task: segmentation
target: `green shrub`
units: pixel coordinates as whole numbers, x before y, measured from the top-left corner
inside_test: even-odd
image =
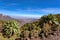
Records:
[[[41,29],[41,33],[39,34],[44,34],[44,36],[46,36],[50,33],[52,32],[50,31],[57,30],[58,30],[57,26],[58,27],[57,25],[59,24],[58,20],[54,15],[50,14],[46,16],[42,16],[40,20],[39,19],[39,24],[37,25],[39,25]],[[55,27],[55,25],[56,25],[56,26]]]
[[[19,35],[20,34],[20,30],[18,26],[18,23],[14,20],[6,22],[3,24],[4,29],[3,30],[4,34],[3,35],[7,37],[10,37],[14,35]]]
[[[39,35],[40,31],[33,29],[35,30],[32,30],[30,34],[32,36],[30,37],[35,37],[35,38],[39,37]]]

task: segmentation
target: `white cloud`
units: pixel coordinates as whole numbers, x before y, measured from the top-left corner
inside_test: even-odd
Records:
[[[21,9],[20,10],[19,9],[15,11],[8,11],[8,10],[0,10],[0,13],[4,14],[4,15],[10,15],[11,16],[41,17],[42,15],[46,15],[52,13],[52,14],[57,14],[57,13],[60,13],[60,8],[45,8],[45,9],[25,9],[25,10]],[[36,12],[36,13],[35,12]],[[34,13],[35,13],[35,14]]]
[[[48,9],[43,9],[40,11],[47,13],[56,13],[54,14],[59,13],[60,13],[60,8],[46,8]]]
[[[20,11],[31,12],[35,12],[46,13],[60,13],[60,8],[51,8],[39,9],[27,8],[28,9],[23,10],[25,9],[17,9],[15,10]]]

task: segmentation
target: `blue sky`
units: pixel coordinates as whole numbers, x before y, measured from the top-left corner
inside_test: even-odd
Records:
[[[42,15],[46,15],[51,13],[54,14],[60,13],[60,0],[0,0],[0,13],[5,14],[3,15],[16,16],[20,16],[33,17],[41,17]]]

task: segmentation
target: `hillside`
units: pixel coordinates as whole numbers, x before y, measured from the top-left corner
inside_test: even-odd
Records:
[[[49,15],[42,16],[40,19],[34,22],[28,23],[22,26],[21,29],[23,29],[23,32],[27,32],[26,31],[30,32],[30,37],[31,39],[29,40],[60,40],[59,36],[60,38],[60,22],[59,24],[60,20],[60,14],[56,14],[56,15],[49,14]],[[25,34],[25,38],[26,36],[27,38],[26,34],[27,35],[29,34],[24,33],[22,34]],[[27,39],[28,40],[29,36]],[[31,32],[32,32],[32,33],[31,34]]]
[[[21,26],[22,26],[27,23],[33,22],[39,19],[34,18],[31,18],[27,17],[29,18],[25,17],[15,17],[15,19],[19,20],[17,21],[21,23],[20,27]]]
[[[14,20],[14,18],[9,17],[11,16],[6,16],[2,14],[0,14],[0,20],[6,20],[4,21]]]
[[[20,24],[18,25],[22,26],[27,23],[32,22],[38,19],[30,18],[19,17],[15,18],[17,17],[12,17],[1,14],[0,15],[0,20],[7,21],[11,20],[15,20]],[[23,18],[23,19],[22,20],[22,18]]]
[[[60,24],[60,14],[54,14],[54,15],[57,19],[59,22]],[[40,21],[40,19],[39,19],[34,22],[33,23],[37,25],[38,25],[38,24]]]
[[[48,15],[45,15],[41,17],[40,19],[37,20],[36,19],[31,21],[27,22],[28,20],[23,21],[22,19],[17,20],[17,19],[14,19],[15,18],[7,17],[7,16],[4,16],[2,17],[2,15],[0,15],[1,16],[1,18],[5,18],[6,21],[7,19],[11,19],[10,21],[7,21],[6,22],[4,21],[1,23],[1,21],[0,21],[0,40],[60,40],[60,14],[55,14],[54,16],[53,14],[48,14]],[[24,24],[24,25],[21,25],[21,24]],[[22,20],[21,22],[20,20]],[[20,26],[17,25],[20,25]],[[1,25],[1,24],[3,24]],[[6,19],[7,18],[7,19]],[[3,20],[3,19],[2,19]],[[14,20],[13,19],[14,19]],[[22,22],[22,23],[21,23]],[[25,22],[26,22],[26,23]],[[24,23],[25,23],[25,24]],[[21,26],[21,27],[20,27]]]
[[[34,19],[28,18],[27,19],[22,19],[19,17],[19,19],[17,19],[9,16],[6,16],[6,15],[0,14],[0,40],[8,40],[8,38],[4,38],[3,35],[2,35],[3,33],[1,33],[1,32],[4,28],[1,26],[4,25],[5,22],[8,22],[12,20],[14,20],[17,21],[18,25],[19,25],[19,28],[25,24],[30,22],[33,22],[34,21]],[[36,19],[35,19],[36,20]],[[2,38],[1,38],[2,37]]]

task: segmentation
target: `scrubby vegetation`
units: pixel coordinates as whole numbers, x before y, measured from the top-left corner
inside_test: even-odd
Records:
[[[45,37],[46,37],[51,34],[54,34],[54,31],[57,31],[59,28],[59,21],[57,17],[54,15],[50,14],[48,15],[42,16],[40,19],[35,22],[31,23],[28,23],[21,27],[22,32],[27,31],[25,30],[29,31],[29,33],[28,35],[27,33],[28,37],[32,38],[30,37],[42,37],[40,38]],[[30,34],[30,35],[29,36],[29,34]]]
[[[17,37],[15,38],[20,37],[20,28],[18,24],[15,20],[10,20],[12,21],[1,21],[2,25],[3,30],[2,28],[2,34],[4,38],[13,39],[12,37],[16,36]]]
[[[3,34],[4,36],[9,37],[13,36],[15,33],[15,35],[19,35],[20,33],[20,31],[18,25],[16,21],[12,20],[12,21],[5,22],[3,25],[4,29],[3,30],[4,33]]]
[[[17,40],[17,39],[22,40],[26,40],[30,39],[31,40],[32,38],[36,38],[40,37],[41,38],[46,37],[47,39],[48,35],[52,35],[53,34],[54,36],[54,32],[58,30],[60,31],[60,25],[59,27],[60,23],[60,17],[58,15],[54,15],[50,14],[48,15],[42,16],[41,18],[34,22],[30,23],[28,23],[24,25],[21,27],[20,28],[18,24],[15,20],[9,21],[1,21],[2,23],[2,28],[3,26],[2,33],[3,37],[7,38],[11,40],[14,40],[16,39]],[[12,36],[14,37],[15,35],[15,38],[13,39]],[[18,36],[19,36],[19,37],[18,38]]]

